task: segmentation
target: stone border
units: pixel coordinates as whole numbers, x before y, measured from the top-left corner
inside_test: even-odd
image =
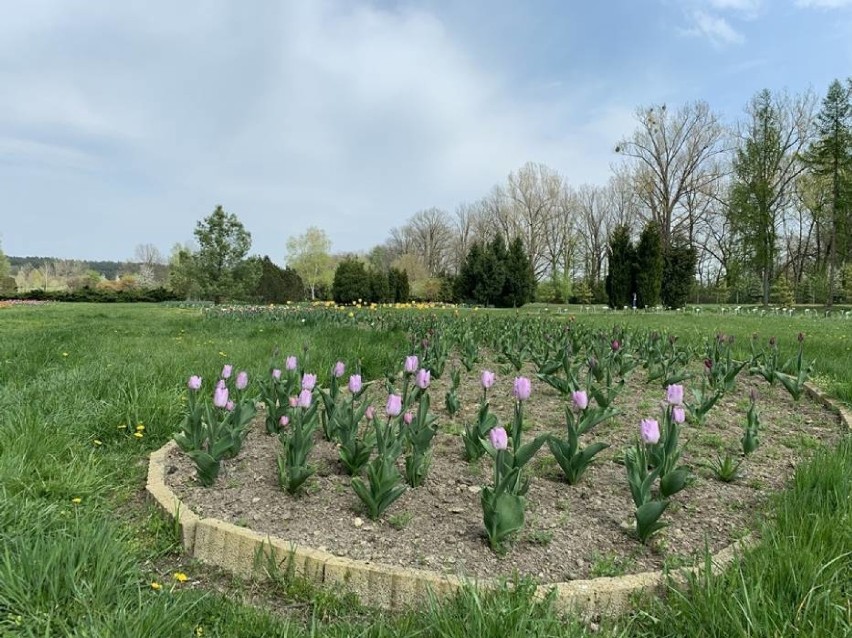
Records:
[[[183,505],[165,483],[166,463],[169,453],[178,446],[172,441],[150,455],[146,490],[164,512],[172,518],[180,528],[183,546],[187,553],[199,560],[245,578],[266,578],[273,562],[276,568],[320,585],[331,586],[357,595],[364,605],[386,609],[398,609],[420,605],[431,595],[441,597],[458,591],[466,582],[461,578],[429,571],[396,567],[339,557],[330,553],[296,545],[285,540],[264,535],[217,519],[201,518]],[[663,594],[670,579],[679,584],[688,584],[690,575],[698,573],[703,567],[693,567],[667,573],[657,571],[621,576],[538,585],[537,594],[543,598],[554,591],[554,603],[557,610],[579,614],[587,618],[603,615],[614,616],[630,610],[637,596]],[[748,535],[711,557],[711,570],[716,574],[733,562],[753,541]],[[805,393],[838,415],[842,427],[852,431],[852,413],[833,401],[822,391],[808,382]],[[474,583],[480,587],[491,588],[497,584],[492,579]]]

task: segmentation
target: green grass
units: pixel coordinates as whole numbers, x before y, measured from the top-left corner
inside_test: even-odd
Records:
[[[336,359],[360,363],[366,378],[378,378],[398,365],[407,343],[404,333],[363,331],[351,326],[293,326],[282,323],[201,319],[200,311],[147,305],[55,305],[0,309],[0,636],[196,636],[260,636],[584,636],[587,630],[579,623],[561,618],[547,601],[534,600],[529,583],[485,595],[468,589],[452,600],[400,615],[380,616],[290,578],[249,596],[237,582],[219,593],[210,572],[175,553],[177,536],[173,526],[142,498],[148,452],[166,443],[181,418],[185,379],[194,372],[210,383],[227,361],[255,377],[266,374],[273,349],[305,356],[323,380]],[[847,440],[835,450],[817,451],[813,460],[799,466],[792,488],[780,495],[757,548],[721,577],[701,579],[691,593],[670,595],[666,604],[649,603],[635,616],[604,624],[597,636],[852,636],[852,585],[852,444]],[[783,354],[791,355],[797,331],[807,332],[807,357],[816,358],[819,380],[835,396],[852,401],[852,324],[839,320],[699,316],[596,316],[585,318],[578,318],[604,326],[622,323],[648,329],[665,326],[686,338],[698,339],[719,330],[735,334],[744,349],[751,333],[778,334]],[[201,588],[178,583],[171,575],[179,570],[202,582]],[[132,435],[139,422],[145,426],[141,439]],[[269,601],[258,607],[244,603]]]

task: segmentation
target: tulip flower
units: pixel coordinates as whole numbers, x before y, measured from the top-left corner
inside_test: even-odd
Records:
[[[213,402],[215,407],[221,408],[225,408],[228,402],[228,389],[223,385],[217,387],[214,392]]]
[[[620,350],[621,346],[620,342],[616,339],[615,339],[611,341],[611,348],[613,352],[616,352]]]
[[[419,363],[419,359],[416,355],[412,355],[405,358],[404,367],[404,372],[408,374],[412,374],[416,372],[418,368]]]
[[[420,369],[416,375],[415,381],[417,386],[422,390],[426,390],[430,384],[431,374],[429,370],[424,369]]]
[[[225,364],[222,370],[221,377],[225,379],[231,378],[230,377],[232,373],[233,366],[229,364]]]
[[[279,424],[281,428],[282,428],[286,427],[289,423],[289,419],[287,415],[282,415],[279,421]]]
[[[406,425],[411,425],[414,419],[414,413],[411,411],[407,411],[403,416],[403,420]]]
[[[660,436],[660,430],[658,422],[653,419],[643,419],[640,423],[640,437],[645,444],[655,444],[659,442]]]
[[[681,405],[683,401],[683,395],[684,389],[682,385],[676,384],[672,384],[667,387],[667,400],[669,404],[674,405]]]
[[[685,409],[681,406],[675,406],[672,411],[672,415],[673,419],[676,423],[681,424],[685,421]]]
[[[286,358],[285,364],[285,368],[289,371],[295,370],[297,367],[297,358],[291,355]]]
[[[345,369],[345,364],[341,361],[337,361],[333,368],[332,373],[335,378],[340,378],[344,375]]]
[[[501,427],[493,427],[489,433],[489,439],[492,446],[495,450],[506,450],[508,446],[508,438],[506,430]]]
[[[518,401],[524,401],[530,398],[531,392],[531,383],[529,379],[525,377],[518,377],[514,379],[513,394]]]
[[[248,374],[244,371],[240,371],[237,376],[236,383],[236,388],[240,390],[244,390],[248,384]]]
[[[312,401],[312,392],[308,389],[303,389],[298,396],[298,407],[305,408],[310,408]]]
[[[189,389],[195,391],[199,390],[202,384],[202,378],[196,375],[192,375],[189,379],[188,384],[187,383]]]
[[[298,406],[298,400],[299,402],[298,396],[291,396],[288,401],[291,408],[294,408]]]
[[[361,392],[362,388],[362,379],[361,375],[356,374],[350,376],[348,386],[350,391],[354,394]]]
[[[272,377],[276,380],[280,379],[282,373],[280,369],[273,369],[272,372]]]
[[[228,400],[225,406],[225,407],[227,411],[231,412],[235,409],[235,404],[232,400]]]
[[[375,408],[371,405],[369,406],[368,406],[365,412],[365,416],[367,420],[368,421],[372,421],[375,417]]]
[[[481,377],[481,383],[483,388],[487,390],[491,388],[495,381],[495,373],[491,371],[487,370],[483,370]]]
[[[396,417],[401,413],[402,405],[402,396],[395,394],[390,394],[387,401],[386,410],[387,415],[391,417]]]
[[[572,392],[572,399],[575,406],[580,410],[585,410],[588,406],[589,401],[588,396],[586,391],[582,390]]]
[[[303,390],[311,391],[315,388],[317,378],[315,374],[305,373],[302,378],[301,386]]]

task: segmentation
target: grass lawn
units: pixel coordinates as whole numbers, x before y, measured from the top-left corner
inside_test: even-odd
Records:
[[[198,310],[141,305],[52,305],[0,308],[0,636],[501,636],[582,636],[588,628],[556,616],[546,602],[534,602],[529,587],[481,596],[469,590],[448,603],[397,616],[380,616],[298,582],[284,581],[260,589],[216,574],[179,555],[174,531],[142,497],[148,453],[168,441],[181,418],[186,378],[193,373],[212,380],[227,361],[254,376],[267,373],[269,357],[277,346],[284,353],[308,354],[313,369],[328,370],[337,358],[362,361],[365,378],[377,378],[404,353],[408,339],[402,332],[369,332],[344,324],[324,327],[291,325],[281,322],[202,319]],[[698,583],[690,595],[671,594],[666,603],[648,602],[636,616],[604,624],[594,636],[852,636],[852,443],[848,439],[799,467],[791,487],[776,500],[759,547],[724,575]],[[728,316],[724,315],[577,315],[578,321],[666,330],[694,340],[720,331],[735,335],[744,354],[752,334],[778,337],[783,358],[793,354],[798,331],[806,333],[806,357],[816,359],[815,379],[833,395],[852,405],[852,322],[839,319]],[[247,601],[267,601],[269,605],[247,606]],[[186,583],[175,579],[176,571],[187,575]]]

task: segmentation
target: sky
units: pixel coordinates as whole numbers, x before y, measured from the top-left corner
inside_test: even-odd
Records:
[[[284,264],[286,240],[314,225],[326,231],[336,252],[367,251],[419,210],[436,206],[451,212],[461,203],[475,201],[528,161],[541,162],[560,172],[572,185],[605,183],[617,158],[613,150],[618,140],[633,133],[637,107],[705,100],[727,123],[740,119],[749,100],[760,89],[798,93],[810,89],[823,97],[832,79],[852,76],[852,0],[282,0],[278,1],[0,0],[0,241],[5,254],[129,261],[138,244],[153,244],[167,255],[175,243],[192,241],[194,226],[218,205],[237,215],[253,238],[252,252]]]

